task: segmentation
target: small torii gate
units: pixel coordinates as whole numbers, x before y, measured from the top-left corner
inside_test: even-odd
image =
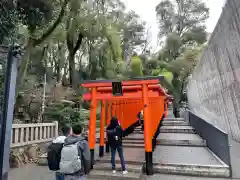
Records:
[[[167,113],[167,105],[169,97],[159,83],[160,81],[164,81],[164,76],[159,76],[157,77],[148,77],[136,78],[120,82],[121,81],[105,80],[100,80],[86,81],[81,84],[82,87],[89,88],[89,92],[84,94],[82,99],[91,101],[90,110],[89,132],[89,136],[88,138],[91,155],[91,168],[93,168],[94,162],[94,150],[96,138],[96,124],[97,102],[101,100],[101,111],[100,134],[100,143],[99,156],[103,156],[104,152],[104,127],[110,123],[110,118],[115,115],[119,120],[123,129],[126,129],[136,124],[137,120],[137,115],[142,109],[144,114],[144,139],[145,149],[146,173],[149,175],[153,174],[152,152],[156,143],[156,139],[159,133],[160,122]],[[109,152],[109,148],[106,141],[106,152]]]

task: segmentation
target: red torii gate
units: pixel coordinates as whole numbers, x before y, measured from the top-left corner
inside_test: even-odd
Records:
[[[123,130],[127,128],[136,121],[137,117],[137,113],[143,109],[144,113],[144,138],[145,148],[146,170],[147,174],[153,174],[152,153],[153,149],[152,147],[153,141],[152,141],[155,136],[157,129],[158,128],[163,115],[166,113],[166,99],[167,94],[159,84],[159,81],[164,80],[163,76],[158,77],[153,77],[137,78],[121,82],[122,85],[121,90],[122,94],[118,96],[119,95],[113,95],[113,91],[112,86],[114,81],[106,80],[86,81],[80,85],[83,87],[89,88],[91,92],[83,94],[83,99],[91,101],[90,113],[89,130],[89,145],[91,153],[91,166],[93,169],[94,159],[94,151],[96,136],[96,119],[97,101],[100,100],[102,101],[101,117],[100,130],[100,156],[103,156],[104,148],[104,129],[106,116],[105,115],[107,108],[107,124],[109,124],[110,119],[112,115],[117,116],[121,123]],[[121,105],[117,108],[115,107]]]

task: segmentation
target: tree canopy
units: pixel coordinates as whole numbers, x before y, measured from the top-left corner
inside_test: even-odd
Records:
[[[183,93],[184,87],[185,89],[186,80],[191,73],[202,53],[203,49],[203,44],[206,42],[207,38],[205,23],[209,15],[209,10],[205,4],[202,0],[164,0],[159,3],[156,7],[156,12],[159,25],[159,39],[165,37],[163,48],[159,51],[158,56],[159,61],[161,61],[160,66],[168,70],[172,73],[172,79],[171,83],[164,84],[174,93],[175,116],[178,116],[178,107],[182,100]]]
[[[76,112],[59,106],[56,102],[60,99],[67,99],[73,101],[81,106],[88,107],[85,102],[82,102],[81,97],[84,90],[79,87],[79,83],[83,80],[92,79],[122,79],[130,77],[148,75],[164,75],[167,81],[164,85],[173,93],[177,102],[181,102],[182,91],[187,80],[203,51],[206,40],[206,32],[205,23],[209,14],[208,9],[201,0],[166,0],[160,1],[156,8],[156,14],[159,26],[159,38],[163,42],[162,47],[158,52],[151,52],[149,45],[149,38],[148,34],[149,30],[145,23],[135,11],[127,11],[124,3],[120,0],[93,0],[89,1],[83,0],[55,0],[51,1],[43,0],[17,0],[13,3],[3,0],[0,4],[1,11],[0,18],[0,44],[10,45],[14,42],[22,46],[24,50],[17,78],[17,85],[16,108],[23,103],[29,115],[32,119],[39,120],[44,111],[43,107],[47,108],[47,112],[53,112],[53,109],[60,108],[59,112]],[[51,115],[47,117],[58,117],[63,118],[65,114]],[[32,115],[34,111],[38,115]]]

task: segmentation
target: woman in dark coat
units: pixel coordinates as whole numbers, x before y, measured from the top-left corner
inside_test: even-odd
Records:
[[[112,117],[111,122],[110,120],[110,125],[106,128],[108,138],[108,142],[111,149],[111,161],[113,173],[116,173],[116,169],[115,158],[116,151],[118,151],[119,156],[121,163],[123,174],[127,174],[128,173],[126,170],[124,158],[123,152],[123,148],[122,143],[123,133],[124,133],[119,122],[116,117]]]

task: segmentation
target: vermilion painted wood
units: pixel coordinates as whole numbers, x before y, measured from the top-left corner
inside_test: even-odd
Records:
[[[138,85],[149,84],[147,85],[158,84],[159,82],[159,80],[158,79],[155,79],[151,80],[136,80],[122,81],[122,86],[129,86]],[[86,88],[101,87],[111,87],[112,85],[112,83],[110,82],[95,82],[97,83],[92,82],[90,83],[85,83],[81,84],[81,86]]]
[[[137,115],[140,111],[144,109],[145,139],[145,152],[152,152],[152,138],[156,131],[161,120],[162,114],[168,112],[164,112],[164,106],[166,102],[170,99],[166,93],[165,89],[160,86],[158,79],[154,79],[150,80],[136,80],[124,81],[122,82],[123,96],[112,96],[112,82],[93,82],[81,84],[82,87],[89,88],[90,92],[84,94],[83,97],[84,100],[91,100],[93,104],[93,100],[95,101],[100,100],[104,101],[107,100],[109,105],[106,107],[108,116],[107,119],[107,123],[108,125],[111,116],[115,115],[119,120],[124,130],[127,128],[138,120]],[[92,148],[94,143],[93,138],[95,138],[92,133],[94,133],[93,126],[95,119],[91,117],[90,130],[91,128],[90,137],[90,145]],[[96,93],[94,94],[94,98],[92,99],[92,89],[95,89]],[[91,111],[97,109],[93,105]],[[146,109],[144,103],[147,104]],[[94,113],[90,113],[93,115]],[[101,129],[103,128],[101,125]]]
[[[96,119],[97,107],[97,103],[96,94],[97,96],[96,88],[93,88],[91,94],[91,95],[93,98],[91,100],[91,106],[90,104],[91,108],[90,114],[89,129],[89,137],[90,137],[88,142],[89,144],[90,150],[94,150],[95,146],[96,136],[95,138],[96,134]]]
[[[106,116],[106,101],[102,101],[101,108],[101,113],[100,128],[100,146],[104,146],[104,131]]]
[[[134,89],[138,90],[142,90],[142,86],[140,85],[134,85],[130,86],[122,86],[122,89],[125,90],[130,90]],[[112,90],[112,86],[108,86],[110,87],[99,87],[98,86],[97,91],[107,91]],[[159,89],[162,87],[158,84],[153,84],[155,85],[149,85],[148,88],[151,89],[156,89],[154,88]]]
[[[104,94],[97,93],[96,99],[99,100],[116,100],[133,99],[141,99],[142,97],[142,92],[138,91],[139,92],[131,93],[124,93],[124,95],[122,96],[113,96],[112,93],[102,93]],[[148,93],[148,97],[152,98],[154,97],[158,97],[162,94],[159,94],[159,92],[153,91],[149,91]],[[86,93],[83,95],[83,99],[86,100],[91,100],[92,97],[90,93]]]

